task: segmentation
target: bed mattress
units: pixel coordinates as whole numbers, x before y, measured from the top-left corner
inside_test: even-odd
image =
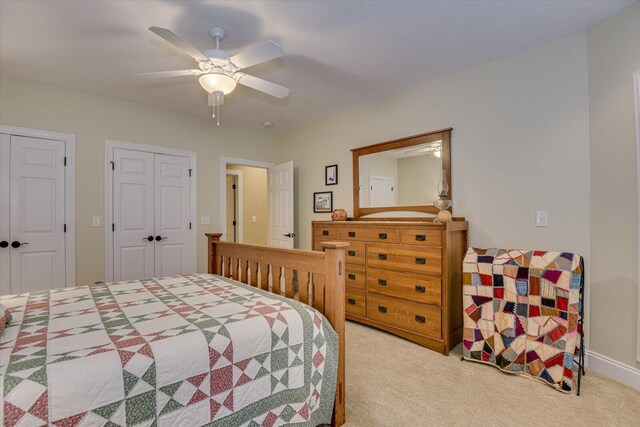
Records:
[[[313,426],[331,421],[335,393],[338,347],[337,336],[326,319],[312,307],[219,276],[199,274],[94,285],[2,297],[0,301],[11,309],[13,318],[0,337],[0,384],[2,420],[5,426],[22,425],[181,425],[268,426],[296,423]]]

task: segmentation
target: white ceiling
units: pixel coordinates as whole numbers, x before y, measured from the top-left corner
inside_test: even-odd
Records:
[[[233,54],[270,39],[281,44],[287,55],[283,58],[250,68],[246,72],[291,88],[289,99],[279,100],[241,86],[226,98],[221,113],[222,121],[262,130],[263,121],[274,122],[271,132],[286,132],[302,124],[412,87],[420,83],[478,65],[557,38],[584,30],[631,4],[634,0],[556,1],[294,1],[187,1],[165,0],[135,1],[20,1],[0,0],[0,73],[204,117],[211,117],[206,95],[194,77],[149,83],[134,79],[136,73],[191,68],[195,65],[192,59],[146,29],[152,25],[168,28],[201,50],[214,47],[207,30],[214,25],[224,27],[229,33],[221,47]]]

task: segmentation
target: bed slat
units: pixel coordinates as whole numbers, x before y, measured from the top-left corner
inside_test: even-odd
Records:
[[[287,298],[294,299],[295,294],[294,279],[294,270],[290,268],[284,268],[284,277],[285,295]]]
[[[298,270],[297,274],[298,282],[298,300],[306,304],[309,304],[309,272],[301,270]]]
[[[268,292],[269,288],[269,265],[268,265],[264,263],[260,263],[260,289],[267,290]]]
[[[324,275],[314,274],[313,277],[313,307],[320,311],[320,312],[324,313],[325,302],[324,293]]]

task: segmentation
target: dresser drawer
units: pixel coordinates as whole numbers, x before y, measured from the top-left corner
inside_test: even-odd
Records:
[[[345,283],[347,287],[357,288],[363,290],[365,289],[365,282],[366,284],[365,275],[365,268],[363,265],[359,265],[347,264],[345,270],[346,275],[345,278]]]
[[[365,292],[361,290],[357,290],[347,287],[345,294],[346,301],[345,302],[345,308],[347,313],[362,317],[365,317],[366,313],[366,303]]]
[[[339,234],[340,240],[351,241],[359,241],[382,242],[395,243],[399,242],[399,230],[387,230],[383,228],[368,228],[346,227],[340,229]]]
[[[346,248],[345,255],[345,262],[348,264],[353,264],[364,265],[366,257],[366,246],[364,243],[354,242],[349,242],[350,246]]]
[[[403,271],[426,274],[441,275],[441,250],[438,248],[430,248],[426,247],[422,248],[396,245],[368,244],[366,258],[368,267],[376,267],[397,269]]]
[[[328,240],[338,240],[338,229],[334,227],[314,227],[313,236],[315,238],[323,239]]]
[[[418,245],[434,247],[442,247],[442,234],[440,230],[411,229],[404,229],[400,231],[400,243],[405,244]]]
[[[439,307],[409,301],[377,294],[371,292],[367,292],[366,301],[366,312],[368,318],[407,330],[426,335],[435,338],[441,338],[441,313]]]
[[[367,291],[374,292],[404,298],[414,301],[437,305],[441,305],[441,278],[437,277],[396,272],[397,271],[373,268],[367,269]]]

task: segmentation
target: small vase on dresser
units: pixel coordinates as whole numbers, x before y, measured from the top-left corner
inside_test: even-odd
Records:
[[[321,250],[321,243],[328,240],[349,242],[346,259],[346,318],[384,330],[405,338],[446,355],[462,338],[462,262],[467,246],[467,222],[462,218],[453,218],[451,222],[437,223],[429,219],[423,221],[393,220],[378,221],[368,220],[351,220],[338,222],[324,221],[313,221],[313,250]]]

